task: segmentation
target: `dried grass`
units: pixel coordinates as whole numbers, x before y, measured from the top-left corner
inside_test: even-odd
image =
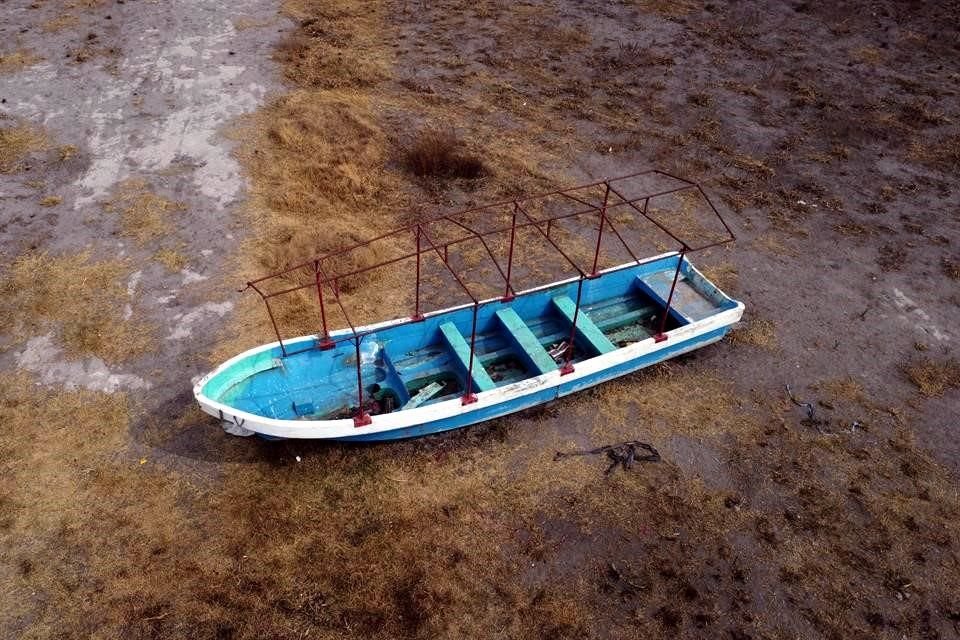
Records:
[[[13,52],[6,54],[0,54],[0,74],[13,73],[26,67],[34,65],[42,59],[31,51],[21,48]]]
[[[43,151],[47,147],[48,141],[46,134],[38,128],[26,123],[22,123],[11,126],[0,127],[0,173],[14,173],[21,169],[23,161],[32,153]]]
[[[635,5],[643,11],[654,13],[667,17],[673,18],[677,18],[685,16],[701,8],[701,3],[694,0],[632,0],[631,4]]]
[[[63,198],[61,196],[53,195],[49,195],[42,198],[38,203],[42,206],[51,207],[56,206],[62,203]]]
[[[464,143],[453,130],[430,128],[420,132],[402,149],[402,163],[406,170],[418,177],[478,179],[488,172],[480,158],[464,150]]]
[[[169,270],[173,272],[178,272],[185,268],[189,263],[188,258],[181,253],[173,249],[167,248],[163,248],[154,253],[154,260],[165,266]]]
[[[917,388],[922,395],[929,397],[941,396],[946,390],[960,387],[960,364],[954,359],[934,360],[930,358],[923,358],[903,366],[903,371],[906,376]]]
[[[882,51],[875,47],[869,46],[863,46],[852,50],[849,57],[858,62],[874,65],[878,65],[882,63],[884,57]]]
[[[867,399],[866,394],[862,385],[859,381],[851,377],[845,377],[843,378],[833,379],[824,381],[818,384],[817,387],[824,390],[832,399],[863,404]]]
[[[260,20],[247,16],[240,16],[232,20],[234,28],[238,31],[242,31],[255,28],[261,28],[270,26],[276,22],[275,20]]]
[[[767,349],[776,349],[777,343],[775,332],[775,325],[771,321],[761,318],[752,318],[740,326],[733,329],[729,335],[731,341],[735,343],[759,347]]]
[[[953,280],[960,280],[960,260],[956,260],[945,256],[941,260],[941,265],[944,275]]]
[[[299,28],[277,46],[274,58],[284,65],[284,75],[299,87],[314,89],[366,88],[388,77],[391,52],[384,44],[381,37],[386,7],[361,0],[338,0],[327,5],[320,5],[309,0],[286,0],[283,5],[285,12],[301,22]]]
[[[74,27],[80,23],[76,16],[68,13],[63,13],[55,18],[45,21],[41,26],[42,31],[46,33],[56,33],[65,29]]]
[[[940,136],[935,140],[915,141],[911,143],[907,155],[910,160],[942,171],[955,173],[960,167],[960,134]]]
[[[702,267],[698,267],[705,277],[723,291],[728,294],[735,290],[738,282],[738,270],[734,264],[727,262],[716,264],[710,264]]]
[[[130,273],[130,266],[123,260],[94,261],[88,252],[62,256],[53,256],[46,253],[24,253],[15,260],[0,281],[3,302],[0,308],[0,322],[9,329],[9,334],[19,336],[21,340],[52,330],[57,330],[67,353],[72,356],[94,355],[110,362],[124,361],[141,355],[151,347],[152,329],[141,322],[123,319],[123,305],[131,302],[123,279]]]
[[[110,198],[103,205],[105,211],[119,214],[121,231],[124,236],[133,238],[141,244],[169,235],[173,227],[171,220],[176,214],[185,210],[186,206],[182,203],[169,200],[155,193],[149,183],[142,179],[129,179],[119,184]]]
[[[58,152],[58,159],[62,162],[72,159],[78,152],[78,148],[74,145],[68,144],[60,146],[57,150]]]

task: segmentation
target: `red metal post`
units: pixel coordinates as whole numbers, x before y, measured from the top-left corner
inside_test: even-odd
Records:
[[[661,321],[659,331],[654,337],[656,343],[667,340],[668,337],[665,333],[665,328],[672,300],[683,262],[686,246],[681,248],[678,258],[678,262],[669,294]]]
[[[319,265],[319,260],[314,262],[315,275],[319,301],[322,323],[322,337],[317,346],[322,350],[327,350],[334,347],[334,342],[330,339],[325,311],[325,307],[322,289],[321,275]]]
[[[473,315],[470,348],[470,353],[465,394],[462,399],[462,405],[467,405],[477,402],[477,397],[472,391],[472,368],[474,363],[478,308],[479,304],[475,301],[473,309]]]
[[[581,303],[582,289],[584,277],[582,275],[578,282],[578,287],[575,307],[570,336],[566,353],[566,361],[560,369],[560,375],[566,375],[574,371],[574,367],[572,361],[574,353],[574,348],[575,342],[577,321],[579,313],[579,308]]]
[[[599,212],[600,221],[593,264],[589,277],[594,278],[598,276],[598,262],[601,246],[603,232],[606,220],[606,212],[610,190],[610,185],[606,182],[606,186],[603,204]]]
[[[355,342],[356,348],[356,362],[358,393],[358,413],[353,417],[355,427],[357,428],[371,424],[372,418],[364,409],[363,391],[361,374],[360,345],[362,337],[357,337]]]
[[[508,302],[514,299],[515,295],[511,287],[510,281],[512,272],[512,261],[514,250],[516,223],[516,203],[512,218],[511,229],[506,277],[505,293],[502,298],[502,302]]]
[[[411,319],[415,321],[423,320],[424,317],[420,310],[420,289],[421,267],[421,227],[418,223],[416,227],[416,271],[415,298],[415,312]]]
[[[274,316],[267,297],[264,293],[251,282],[247,282],[247,286],[254,289],[259,294],[263,300],[276,335],[280,346],[282,355],[285,357],[287,354]]]

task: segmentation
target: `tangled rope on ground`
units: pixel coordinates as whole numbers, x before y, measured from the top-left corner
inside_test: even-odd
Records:
[[[617,466],[621,466],[625,470],[631,469],[635,462],[659,462],[661,457],[658,451],[650,444],[638,441],[629,441],[618,444],[608,445],[589,450],[584,450],[565,452],[556,452],[553,460],[557,461],[572,456],[594,455],[605,453],[612,462],[605,472],[608,476]],[[640,453],[641,450],[648,453]]]

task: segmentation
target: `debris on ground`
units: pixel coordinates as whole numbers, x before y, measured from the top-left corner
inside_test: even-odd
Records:
[[[619,444],[607,445],[589,450],[582,450],[566,452],[556,452],[553,460],[557,461],[572,456],[594,455],[605,453],[611,461],[610,465],[605,471],[605,475],[609,475],[619,464],[625,470],[631,469],[634,462],[659,462],[661,458],[660,454],[652,445],[638,441],[628,441]],[[646,451],[648,453],[640,454],[638,450]]]
[[[829,424],[829,420],[817,418],[816,415],[814,404],[809,402],[803,402],[797,399],[793,393],[789,384],[785,384],[785,388],[789,398],[794,405],[804,409],[806,417],[800,422],[806,426],[814,426],[821,435],[835,435],[824,430],[823,427]],[[833,408],[827,403],[819,403],[827,408]]]

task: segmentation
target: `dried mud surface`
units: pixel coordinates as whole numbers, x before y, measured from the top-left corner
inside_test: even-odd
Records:
[[[960,10],[955,3],[659,2],[327,2],[159,3],[78,0],[5,3],[0,50],[0,364],[0,633],[3,637],[390,638],[467,637],[528,638],[952,638],[960,636],[960,528],[957,327],[960,298]],[[738,235],[737,244],[696,257],[694,262],[747,307],[744,324],[721,343],[530,413],[421,440],[365,447],[232,438],[192,406],[190,380],[239,350],[272,339],[262,309],[234,289],[250,276],[347,237],[351,241],[426,212],[624,173],[654,165],[700,181]],[[424,130],[447,131],[472,170],[433,178],[410,174],[409,151]],[[589,456],[553,460],[555,452],[637,439],[654,444],[663,460],[604,475],[607,459]],[[365,282],[384,305],[406,304],[395,273]],[[315,319],[291,307],[279,313],[293,327],[308,327]]]

